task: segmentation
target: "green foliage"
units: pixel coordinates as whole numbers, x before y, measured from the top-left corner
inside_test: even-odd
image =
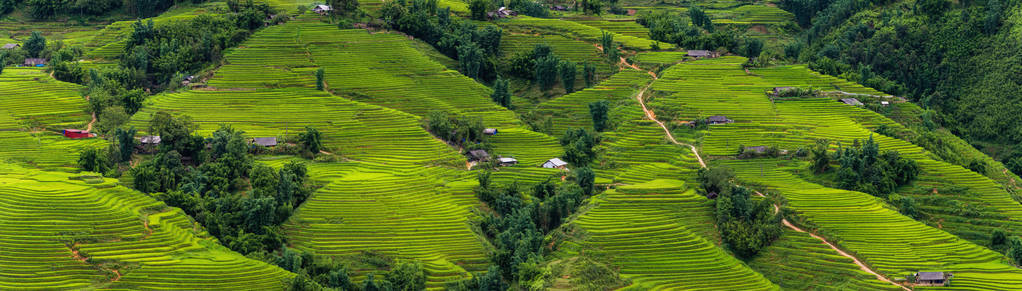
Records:
[[[543,5],[543,3],[539,1],[527,0],[510,0],[507,7],[512,10],[522,14],[534,17],[549,17],[549,9]]]
[[[495,102],[506,108],[511,108],[511,94],[509,91],[510,83],[507,79],[498,78],[494,83],[493,89],[493,93],[491,95],[491,99]]]
[[[326,3],[331,6],[333,10],[331,11],[333,14],[337,14],[344,15],[349,14],[358,10],[359,6],[358,0],[330,0]]]
[[[592,118],[593,122],[594,131],[601,132],[608,129],[609,114],[609,102],[605,100],[600,100],[588,104],[590,114]]]
[[[585,82],[585,86],[588,88],[594,86],[596,83],[596,67],[590,63],[586,62],[583,66],[583,74]]]
[[[729,51],[736,52],[738,47],[738,42],[736,37],[733,32],[726,30],[715,30],[711,31],[697,26],[689,26],[687,20],[680,15],[675,15],[671,14],[667,11],[656,11],[640,15],[636,18],[636,22],[648,28],[650,38],[657,41],[675,44],[681,47],[692,49],[698,49],[715,50],[719,48],[724,48]],[[699,23],[707,27],[713,28],[712,22],[707,18],[703,18]]]
[[[910,217],[914,219],[919,219],[922,217],[922,213],[920,213],[918,204],[917,204],[916,200],[911,197],[896,195],[891,197],[892,203],[897,207],[899,212],[904,215]]]
[[[700,184],[702,190],[706,193],[715,193],[719,194],[730,188],[730,185],[734,184],[735,174],[731,169],[723,167],[714,167],[712,168],[700,168],[697,172],[697,180]]]
[[[111,106],[103,109],[103,110],[97,117],[99,121],[96,126],[99,131],[106,133],[118,128],[129,120],[130,116],[125,111],[123,107],[117,106]]]
[[[43,37],[41,33],[37,31],[33,31],[30,36],[28,40],[26,40],[22,46],[22,49],[27,52],[28,56],[33,58],[42,56],[39,54],[44,51],[47,46],[45,37]]]
[[[156,113],[150,121],[148,132],[153,135],[157,135],[161,137],[160,150],[163,152],[175,151],[186,156],[194,156],[202,146],[201,137],[199,139],[199,145],[195,143],[196,138],[191,137],[191,133],[198,127],[191,122],[191,117],[187,115],[175,118],[168,113],[162,111]]]
[[[1014,236],[1009,239],[1007,255],[1010,258],[1014,261],[1016,265],[1022,265],[1022,238],[1016,237],[1018,236]]]
[[[703,11],[697,6],[689,6],[689,16],[694,26],[700,27],[711,33],[714,32],[714,27],[711,18]]]
[[[485,135],[481,132],[485,129],[480,118],[461,117],[457,117],[445,111],[434,111],[429,114],[426,124],[427,130],[437,137],[449,143],[457,145],[463,145],[481,143],[485,141]]]
[[[773,209],[768,199],[751,200],[752,191],[743,187],[731,184],[718,197],[715,201],[715,207],[716,225],[726,246],[738,257],[744,259],[751,258],[782,234],[782,230],[780,223],[780,216],[773,213]]]
[[[17,4],[16,0],[0,0],[0,16],[2,16],[13,11]]]
[[[322,134],[316,129],[311,127],[305,126],[305,132],[299,134],[299,141],[303,150],[310,153],[315,154],[320,152],[322,148]]]
[[[551,54],[543,57],[537,57],[535,61],[535,69],[534,74],[535,80],[542,90],[548,90],[556,83],[558,75],[558,66],[560,63],[560,59],[556,56]]]
[[[850,147],[846,149],[838,149],[837,158],[841,165],[837,173],[837,181],[840,187],[844,189],[859,191],[881,197],[885,197],[889,194],[894,192],[897,187],[905,185],[913,181],[919,174],[920,170],[918,165],[913,160],[901,157],[896,151],[887,151],[881,154],[878,145],[874,141],[871,134],[869,139],[859,147]]]
[[[569,130],[561,137],[560,142],[564,148],[565,152],[562,158],[567,162],[575,167],[584,167],[588,166],[590,162],[594,160],[597,154],[593,147],[599,143],[599,137],[582,128],[578,128],[573,130]]]
[[[474,79],[480,79],[485,57],[483,50],[476,44],[472,42],[466,42],[456,48],[458,52],[457,58],[461,67],[462,71],[467,76]]]
[[[575,91],[574,85],[577,72],[576,66],[574,62],[569,61],[565,60],[559,64],[558,69],[563,85],[565,89],[566,93],[571,93]]]
[[[134,137],[137,132],[133,126],[129,129],[125,130],[121,128],[117,128],[114,133],[114,137],[117,145],[118,153],[118,158],[116,162],[127,162],[131,160],[132,154],[135,148],[136,144]]]
[[[80,153],[78,161],[78,167],[84,170],[100,173],[105,173],[110,168],[110,164],[104,151],[97,148],[87,148]]]
[[[812,169],[814,173],[824,173],[829,169],[831,160],[831,156],[828,151],[830,143],[829,140],[822,139],[816,141],[816,145],[811,149],[811,155],[812,157],[810,169]]]
[[[752,58],[759,57],[764,45],[762,40],[755,38],[747,38],[744,43],[742,50],[743,56]]]
[[[1006,233],[1003,229],[995,229],[992,233],[989,246],[993,249],[998,249],[1006,245],[1008,241]]]
[[[386,280],[392,284],[394,290],[406,291],[425,290],[425,286],[426,276],[422,264],[418,262],[403,262],[391,270],[386,276]]]
[[[487,20],[488,1],[484,0],[473,0],[469,3],[470,17],[472,20],[476,20],[483,21]]]
[[[601,0],[582,0],[579,6],[581,7],[584,14],[591,14],[600,15],[602,12],[603,4]]]
[[[324,68],[320,68],[315,71],[316,82],[316,90],[324,90],[325,85],[324,87],[325,82],[324,79],[325,69]]]

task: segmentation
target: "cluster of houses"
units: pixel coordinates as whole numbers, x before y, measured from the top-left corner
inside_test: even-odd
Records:
[[[487,12],[487,15],[489,19],[495,19],[508,18],[513,16],[517,16],[518,14],[517,12],[512,10],[505,7],[500,7],[500,8],[494,11]]]
[[[467,153],[467,156],[470,162],[484,162],[491,161],[491,156],[487,151],[480,149],[472,150]],[[558,158],[552,158],[539,165],[543,168],[552,168],[564,170],[567,170],[568,163]],[[497,156],[497,157],[494,161],[500,166],[504,167],[518,165],[518,160],[512,157]],[[487,128],[482,131],[487,135],[495,135],[499,133],[498,129],[492,128]]]
[[[21,66],[43,67],[48,63],[48,59],[44,58],[26,58]],[[0,47],[4,50],[10,50],[17,49],[21,47],[21,45],[16,43],[8,43]]]

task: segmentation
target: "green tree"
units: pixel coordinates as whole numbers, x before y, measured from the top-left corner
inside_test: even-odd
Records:
[[[482,21],[487,20],[487,14],[488,2],[485,0],[472,0],[469,5],[470,15],[471,20],[477,20]]]
[[[816,173],[822,173],[827,171],[830,165],[831,157],[828,151],[830,143],[829,140],[823,139],[816,141],[816,145],[811,149],[812,158],[812,162],[810,168]]]
[[[135,148],[136,144],[134,137],[137,132],[133,126],[126,130],[118,127],[115,131],[114,136],[117,142],[118,147],[119,159],[117,162],[127,162],[131,160],[132,154]]]
[[[317,129],[307,126],[304,133],[299,133],[299,140],[301,144],[303,150],[314,154],[319,153],[322,147],[321,140],[321,133]]]
[[[588,104],[589,109],[592,119],[593,123],[594,131],[599,132],[606,130],[608,126],[609,114],[609,102],[605,100],[600,100]]]
[[[478,79],[481,77],[481,73],[485,59],[483,50],[473,42],[465,42],[457,47],[458,59],[462,69],[466,76],[474,79]]]
[[[22,48],[29,56],[34,58],[39,57],[41,52],[45,50],[47,45],[45,36],[44,38],[41,33],[37,31],[33,31],[30,36],[29,39],[24,42]]]
[[[123,107],[117,106],[111,106],[103,109],[103,110],[99,115],[97,127],[101,132],[108,133],[126,123],[131,118],[125,111]]]
[[[316,81],[316,90],[324,90],[325,86],[325,82],[324,77],[325,72],[324,68],[320,67],[322,68],[317,69],[315,73]]]
[[[987,10],[986,15],[984,21],[984,32],[988,34],[992,34],[996,33],[1000,24],[1000,17],[1002,12],[1001,1],[999,0],[987,0]]]
[[[558,69],[563,85],[565,89],[566,93],[570,93],[574,92],[574,86],[576,78],[577,71],[575,63],[570,61],[565,60],[559,64]]]
[[[1009,247],[1007,252],[1007,256],[1013,260],[1014,260],[1016,265],[1022,265],[1022,240],[1017,236],[1012,236],[1009,241]]]
[[[587,88],[595,86],[596,72],[596,67],[590,63],[586,62],[583,66],[583,72],[585,83],[585,85]]]
[[[557,82],[558,68],[560,61],[558,57],[554,55],[549,55],[536,59],[534,75],[537,83],[542,90],[548,90]]]
[[[421,263],[417,262],[402,262],[390,271],[386,276],[386,280],[390,282],[393,286],[392,290],[401,291],[410,291],[425,290],[426,275],[425,274]]]
[[[759,56],[763,48],[764,44],[762,40],[755,38],[746,38],[745,43],[742,49],[743,56],[750,58],[754,58]]]
[[[495,102],[506,108],[510,108],[511,104],[511,94],[509,91],[510,83],[507,79],[499,78],[494,82],[493,92],[491,95],[491,99]]]
[[[993,249],[998,249],[1003,246],[1008,242],[1006,232],[1002,229],[995,229],[992,233],[991,237],[990,246]]]
[[[576,181],[578,185],[583,191],[583,195],[589,196],[595,193],[595,173],[591,168],[587,167],[581,167],[575,169],[575,173]]]
[[[697,172],[697,180],[700,184],[702,189],[707,193],[717,193],[719,194],[728,189],[733,182],[735,175],[731,169],[724,167],[715,167],[711,168],[700,168]]]
[[[109,166],[107,158],[103,151],[99,149],[90,147],[82,151],[79,156],[78,163],[79,168],[88,171],[103,173],[109,169]]]

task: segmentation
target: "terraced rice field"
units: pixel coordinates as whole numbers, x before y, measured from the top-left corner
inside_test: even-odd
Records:
[[[89,289],[93,288],[156,289],[218,289],[231,288],[280,289],[293,275],[277,267],[246,258],[218,245],[177,208],[171,208],[145,195],[114,184],[114,180],[35,170],[0,162],[0,204],[4,205],[0,211],[0,262],[5,267],[0,276],[0,289]]]
[[[571,39],[558,35],[533,35],[512,33],[501,37],[500,49],[505,56],[510,56],[518,52],[525,52],[530,51],[538,44],[546,44],[550,46],[553,53],[559,57],[573,62],[582,63],[587,62],[596,66],[598,75],[610,75],[616,72],[617,68],[606,63],[606,57],[603,56],[601,50],[590,43],[583,41]],[[584,86],[584,83],[579,83],[578,86]]]
[[[537,106],[534,112],[551,117],[554,125],[553,132],[560,133],[573,128],[583,128],[592,129],[592,118],[587,104],[601,100],[606,100],[612,103],[612,120],[622,120],[626,114],[618,114],[614,111],[634,109],[637,105],[633,97],[641,87],[646,85],[651,79],[650,75],[634,70],[624,70],[603,81],[598,85],[544,102]],[[631,114],[630,119],[635,117]]]
[[[498,23],[498,25],[517,31],[531,29],[542,31],[550,32],[571,38],[576,38],[598,43],[600,38],[605,30],[598,28],[566,20],[536,18],[525,16],[519,16]],[[607,32],[613,33],[615,42],[621,43],[626,49],[639,50],[648,50],[654,42],[644,37],[631,36],[609,31]],[[661,43],[660,46],[663,50],[673,48],[673,45]]]
[[[684,190],[683,182],[675,180],[654,180],[646,183],[620,187],[605,193],[605,197],[596,202],[600,205],[577,219],[574,223],[585,229],[590,238],[582,244],[598,249],[610,257],[613,264],[624,277],[632,280],[632,284],[623,289],[632,290],[661,289],[715,289],[768,290],[778,289],[776,285],[726,253],[704,237],[704,230],[712,231],[712,203],[690,190]]]
[[[703,139],[703,152],[713,155],[733,155],[739,145],[774,145],[789,149],[810,145],[815,139],[824,138],[849,144],[855,139],[865,139],[872,133],[869,129],[884,124],[899,129],[903,127],[871,111],[844,105],[828,98],[817,98],[771,102],[764,92],[773,86],[833,86],[845,91],[872,93],[867,89],[834,78],[818,75],[799,67],[780,67],[744,73],[737,64],[738,59],[721,58],[680,64],[668,69],[652,88],[659,90],[656,102],[686,107],[683,112],[702,112],[703,116],[722,114],[737,121],[731,125],[711,126]],[[881,201],[867,194],[828,188],[807,182],[792,174],[801,170],[805,165],[765,160],[723,160],[718,163],[735,169],[744,181],[767,186],[785,197],[792,208],[803,215],[826,236],[890,278],[898,278],[919,270],[947,270],[955,273],[954,287],[1000,289],[1019,284],[1022,272],[1001,263],[1001,255],[944,231],[924,225],[885,207]],[[1016,227],[1020,206],[992,181],[962,168],[935,160],[923,149],[904,141],[880,135],[874,135],[882,150],[895,150],[919,163],[925,175],[934,175],[968,186],[975,197],[967,197],[990,208],[992,213],[1008,217],[1002,223]],[[992,276],[1002,278],[996,281],[984,281]],[[965,230],[961,226],[947,230]]]
[[[888,283],[877,280],[875,276],[858,269],[851,259],[840,255],[825,244],[807,234],[785,229],[783,235],[760,253],[755,259],[749,262],[750,267],[759,272],[771,281],[785,289],[802,290],[902,290]]]

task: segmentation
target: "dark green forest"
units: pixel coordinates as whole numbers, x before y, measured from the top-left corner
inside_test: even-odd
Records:
[[[859,82],[894,95],[903,96],[937,113],[932,121],[964,138],[974,146],[1002,161],[1015,173],[1022,172],[1022,92],[1022,11],[1019,0],[971,0],[955,2],[943,0],[926,0],[901,2],[856,0],[782,0],[778,6],[795,14],[798,24],[804,28],[797,41],[784,48],[786,57],[808,63],[815,70]]]

